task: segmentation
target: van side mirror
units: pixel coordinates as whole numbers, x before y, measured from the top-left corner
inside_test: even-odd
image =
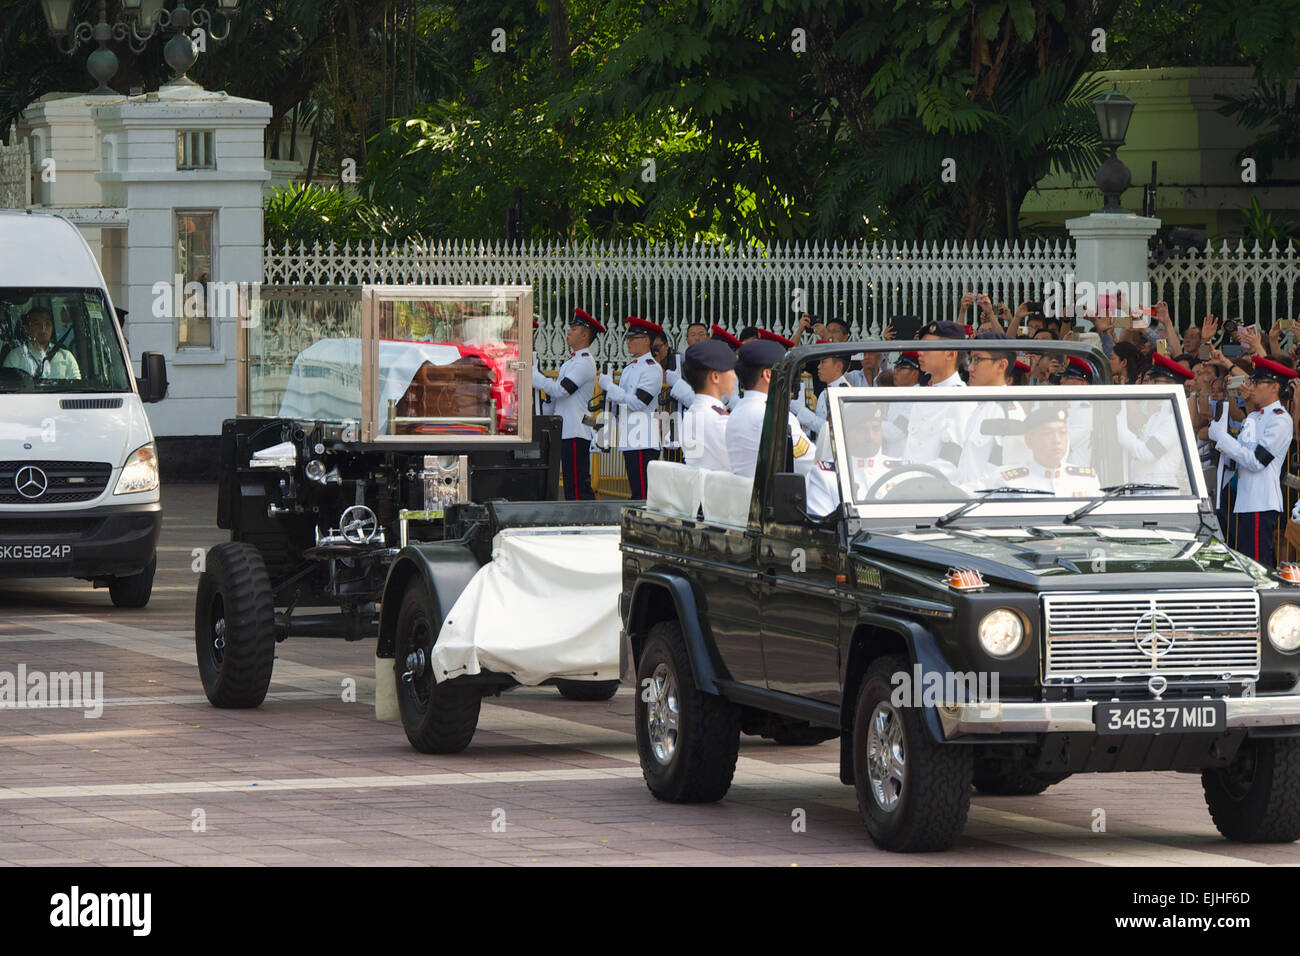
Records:
[[[802,475],[790,472],[780,472],[773,475],[768,512],[771,521],[782,524],[799,524],[805,521],[807,504],[806,499],[806,482]]]
[[[142,376],[135,381],[142,401],[146,403],[155,403],[160,401],[167,395],[168,383],[165,359],[161,352],[146,352],[141,356]]]

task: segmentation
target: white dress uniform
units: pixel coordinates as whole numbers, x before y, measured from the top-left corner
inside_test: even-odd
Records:
[[[1069,448],[1066,459],[1069,464],[1088,466],[1092,465],[1093,406],[1091,402],[1081,401],[1072,401],[1070,407],[1067,422],[1067,428],[1069,436]]]
[[[1274,402],[1249,416],[1240,436],[1233,439],[1221,418],[1210,424],[1209,434],[1222,453],[1236,463],[1239,472],[1237,496],[1234,505],[1234,513],[1258,513],[1283,510],[1283,500],[1280,476],[1293,435],[1294,422],[1280,402]]]
[[[726,438],[727,425],[729,416],[725,405],[721,400],[708,395],[696,394],[692,403],[683,416],[682,444],[685,463],[702,468],[730,471]]]
[[[81,375],[76,359],[70,351],[61,347],[55,347],[48,351],[42,351],[31,343],[24,343],[11,350],[4,360],[4,366],[24,370],[35,378],[50,379],[80,379]]]
[[[909,465],[905,460],[888,458],[882,452],[870,457],[852,457],[849,462],[852,489],[856,500],[862,501],[875,482],[891,471]],[[892,488],[896,482],[887,482],[875,494],[882,495]],[[900,473],[900,479],[906,477]]]
[[[767,393],[750,390],[744,395],[737,407],[727,418],[726,439],[728,459],[733,473],[753,478],[766,407]],[[813,443],[807,438],[794,415],[787,412],[787,421],[791,436],[795,472],[804,476],[807,491],[808,514],[821,515],[830,513],[840,502],[837,478],[833,463],[817,462]]]
[[[659,425],[656,417],[659,393],[663,383],[662,370],[648,353],[636,359],[623,369],[617,384],[609,381],[605,390],[611,404],[617,407],[619,450],[626,451],[660,449]]]
[[[1255,442],[1255,427],[1251,417],[1258,413],[1250,412],[1243,421],[1235,421],[1227,413],[1227,402],[1233,399],[1227,399],[1220,405],[1218,417],[1226,417],[1227,434],[1242,441]],[[1236,472],[1236,463],[1228,456],[1219,454],[1216,469],[1216,485],[1214,503],[1217,511],[1224,503],[1222,494]],[[1249,422],[1250,427],[1248,434],[1246,426]],[[1210,438],[1211,445],[1215,444],[1214,439]]]
[[[962,445],[969,434],[968,424],[973,410],[972,403],[947,403],[941,402],[915,402],[910,409],[907,437],[901,457],[913,462],[929,464],[937,468],[951,479],[955,478]],[[945,380],[932,384],[929,388],[962,388],[967,387],[956,372]]]
[[[828,384],[818,397],[816,402],[815,409],[809,409],[804,401],[799,398],[791,399],[790,407],[806,434],[815,439],[820,435],[828,419],[829,409],[828,389],[836,387],[847,387],[851,384],[846,377],[842,375]]]
[[[992,473],[987,487],[1022,487],[1052,492],[1056,497],[1096,497],[1101,495],[1100,484],[1095,469],[1063,463],[1053,468],[1046,467],[1031,459],[1026,464]]]
[[[1020,403],[980,402],[972,411],[967,424],[967,435],[962,447],[956,474],[956,483],[969,491],[985,487],[984,482],[992,469],[1023,463],[1028,458],[1022,437],[986,434],[981,430],[984,422],[999,419],[1025,420],[1025,413]]]
[[[1182,446],[1177,440],[1178,426],[1172,410],[1166,401],[1161,401],[1160,406],[1135,433],[1129,427],[1126,414],[1121,411],[1117,418],[1117,431],[1119,443],[1129,457],[1128,481],[1171,485],[1177,488],[1185,487],[1187,481]]]
[[[554,380],[534,369],[533,388],[543,393],[554,406],[554,414],[558,414],[563,420],[562,439],[577,438],[591,440],[593,436],[593,429],[582,421],[589,413],[588,408],[596,385],[597,365],[588,347],[574,352],[572,356],[562,364]]]

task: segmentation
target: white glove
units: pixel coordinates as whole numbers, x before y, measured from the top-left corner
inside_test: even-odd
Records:
[[[665,369],[665,379],[669,387],[675,386],[681,377],[678,371],[670,369]]]
[[[533,371],[534,377],[541,377],[543,374],[538,363],[538,360],[536,356],[534,356],[533,365]]]
[[[1226,403],[1222,408],[1220,416],[1211,421],[1208,427],[1207,432],[1208,438],[1218,444],[1223,442],[1227,436],[1227,412]]]
[[[611,373],[601,373],[598,377],[598,383],[602,389],[607,391],[614,385]]]
[[[800,412],[806,410],[806,404],[800,399],[796,398],[790,400],[789,405],[790,411],[798,417]]]

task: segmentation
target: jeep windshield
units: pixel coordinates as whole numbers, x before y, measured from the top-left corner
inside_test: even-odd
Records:
[[[91,289],[27,288],[0,288],[0,393],[130,392],[129,372],[117,336],[116,321],[101,290]]]
[[[850,514],[860,518],[925,518],[945,524],[970,524],[986,517],[1049,516],[1085,523],[1111,515],[1195,514],[1204,488],[1182,391],[1172,386],[1029,387],[1025,388],[935,388],[834,389],[831,418],[837,478]]]

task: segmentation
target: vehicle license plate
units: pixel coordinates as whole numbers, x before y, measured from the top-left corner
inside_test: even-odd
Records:
[[[1226,704],[1222,701],[1201,701],[1138,702],[1113,702],[1096,704],[1094,708],[1094,722],[1098,734],[1126,734],[1204,732],[1218,732],[1226,729]]]
[[[0,562],[9,561],[40,561],[44,560],[57,561],[71,560],[73,547],[69,544],[59,544],[0,544]]]

